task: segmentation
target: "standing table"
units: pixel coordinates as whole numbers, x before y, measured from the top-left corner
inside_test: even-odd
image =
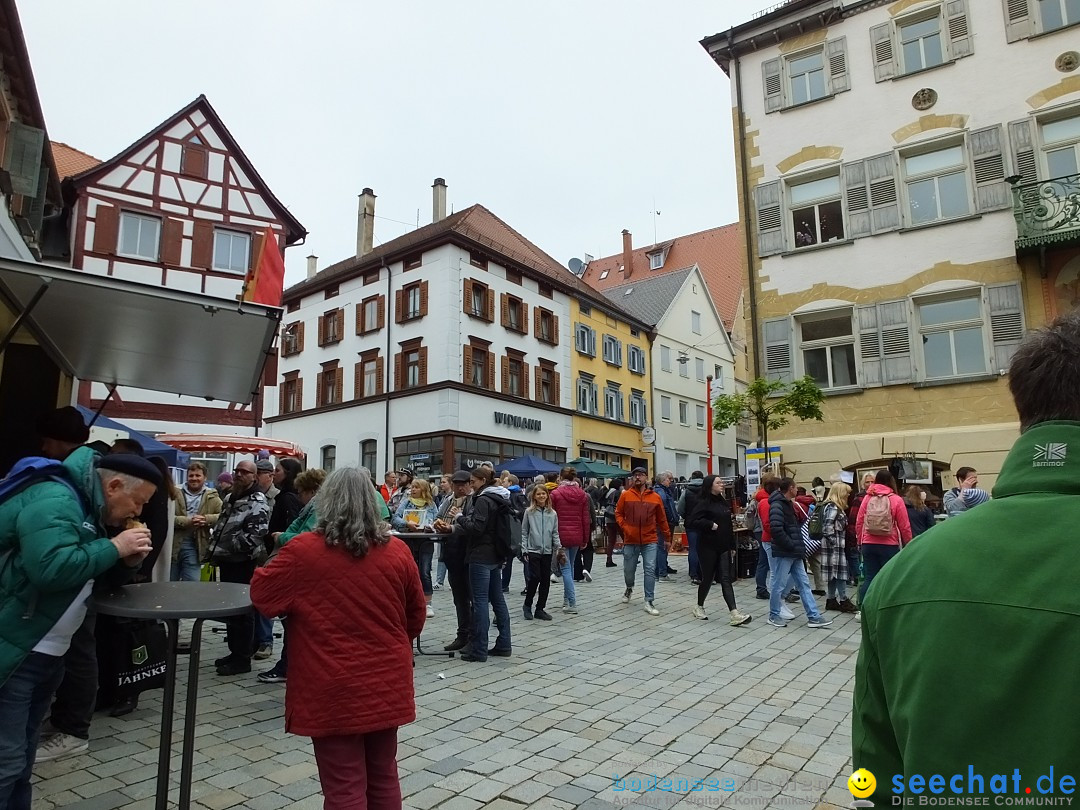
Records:
[[[190,805],[201,631],[205,619],[219,619],[241,614],[253,608],[247,585],[232,583],[204,582],[159,582],[128,585],[115,592],[98,596],[94,602],[96,610],[101,614],[130,618],[160,620],[168,627],[167,663],[162,707],[155,809],[165,810],[168,806],[173,717],[175,699],[178,631],[180,619],[195,619],[191,641],[181,767],[179,809],[186,810]]]
[[[418,542],[432,542],[437,544],[450,537],[450,534],[443,534],[432,532],[418,532],[396,531],[391,531],[391,535],[400,539],[408,543],[409,541]],[[456,654],[452,651],[448,652],[427,652],[422,649],[419,635],[416,640],[416,649],[418,654],[454,658]]]

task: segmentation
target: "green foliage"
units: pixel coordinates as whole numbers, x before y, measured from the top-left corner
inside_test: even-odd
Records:
[[[768,447],[768,433],[787,424],[790,418],[823,421],[821,406],[825,395],[810,376],[805,376],[789,384],[779,381],[768,381],[760,377],[751,382],[743,392],[720,396],[713,402],[714,426],[716,430],[724,430],[737,424],[745,418],[752,418],[757,424],[763,447]]]

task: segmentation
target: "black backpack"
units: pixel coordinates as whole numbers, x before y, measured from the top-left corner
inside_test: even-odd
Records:
[[[513,529],[514,519],[509,503],[496,495],[491,500],[499,502],[491,519],[496,557],[500,563],[505,563],[521,555],[521,538],[520,521],[516,534]]]

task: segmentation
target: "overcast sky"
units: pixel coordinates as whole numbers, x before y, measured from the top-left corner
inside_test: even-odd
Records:
[[[729,80],[698,44],[700,39],[745,21],[776,0],[550,0],[546,2],[311,0],[301,4],[282,0],[97,0],[18,0],[18,4],[50,136],[105,160],[201,94],[206,94],[268,185],[310,232],[306,245],[287,250],[288,284],[303,279],[306,255],[318,254],[320,268],[355,253],[357,193],[367,185],[376,191],[376,245],[431,221],[431,180],[445,176],[454,211],[480,202],[564,264],[571,258],[619,252],[622,228],[629,228],[637,245],[674,237],[737,220]]]

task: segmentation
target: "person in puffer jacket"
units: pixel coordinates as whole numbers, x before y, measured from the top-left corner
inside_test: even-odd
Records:
[[[561,545],[559,529],[559,517],[550,505],[551,495],[545,487],[536,487],[531,491],[530,504],[522,518],[522,554],[526,556],[528,574],[523,615],[526,620],[536,619],[549,621],[553,618],[545,610],[550,584],[547,573],[551,568],[552,556],[559,558],[561,567],[566,568],[566,556]],[[535,613],[532,609],[532,602],[539,588]]]
[[[856,531],[861,548],[865,573],[865,578],[860,588],[860,605],[864,599],[868,588],[878,573],[912,538],[912,532],[905,502],[896,492],[895,482],[891,473],[884,469],[878,471],[875,477],[875,483],[868,488],[866,496],[861,502],[856,523]],[[868,508],[875,497],[888,497],[892,522],[891,533],[887,535],[880,535],[869,532],[866,525],[866,517]]]
[[[576,468],[568,466],[561,469],[559,485],[550,492],[550,503],[558,518],[558,531],[561,544],[565,551],[566,564],[559,567],[564,587],[564,613],[577,614],[576,599],[576,591],[573,578],[574,563],[581,550],[590,541],[591,525],[591,500],[578,481]]]
[[[786,627],[788,621],[780,615],[784,587],[779,583],[786,583],[793,575],[811,628],[823,628],[831,625],[831,620],[824,618],[818,609],[811,590],[804,563],[805,550],[795,510],[792,503],[797,493],[795,482],[790,478],[780,478],[778,489],[769,496],[769,523],[772,536],[772,554],[774,561],[772,588],[770,596],[770,612],[768,624],[778,627]]]

